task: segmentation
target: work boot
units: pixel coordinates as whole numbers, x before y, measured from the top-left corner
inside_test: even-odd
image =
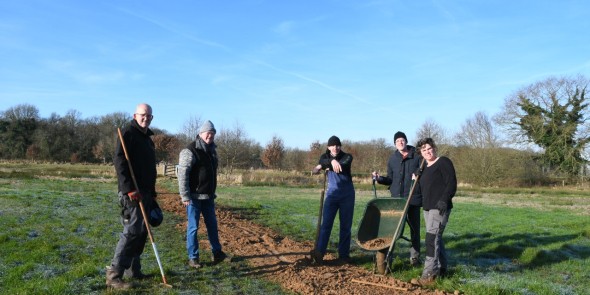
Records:
[[[198,259],[189,259],[189,262],[188,263],[189,267],[193,268],[198,269],[202,267],[202,265],[200,264]]]
[[[125,270],[124,272],[124,276],[135,279],[143,279],[148,277],[150,277],[141,272],[141,267],[140,256],[137,256],[132,259],[131,267]]]
[[[141,270],[135,271],[130,270],[132,269],[128,269],[124,271],[124,276],[135,279],[143,279],[148,278],[151,276],[144,274]]]
[[[422,264],[422,262],[420,258],[418,257],[411,257],[410,260],[410,266],[415,267],[421,266]]]
[[[344,257],[339,257],[339,261],[344,264],[351,264],[352,260],[350,256],[342,256]]]
[[[115,289],[129,289],[133,287],[133,284],[126,282],[124,282],[122,278],[123,276],[123,272],[119,271],[112,267],[107,267],[106,274],[106,286]]]
[[[316,250],[311,250],[313,251],[310,251],[311,258],[313,262],[319,264],[323,264],[323,254]]]
[[[436,279],[436,276],[434,275],[430,275],[432,276],[423,276],[418,279],[412,279],[410,283],[413,285],[422,286],[429,286],[435,283]]]
[[[223,261],[227,258],[227,256],[224,252],[220,250],[220,251],[215,252],[214,255],[213,264],[217,264]]]

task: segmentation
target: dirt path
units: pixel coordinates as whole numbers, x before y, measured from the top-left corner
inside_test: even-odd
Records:
[[[340,263],[330,254],[326,254],[327,265],[313,265],[308,254],[313,247],[313,242],[297,242],[276,233],[270,229],[259,225],[237,214],[223,208],[218,208],[217,212],[220,239],[225,251],[233,257],[232,261],[247,261],[250,266],[249,274],[280,283],[285,289],[302,294],[435,294],[449,294],[444,292],[421,289],[410,284],[390,277],[378,276],[362,268],[353,265]],[[185,216],[185,210],[180,203],[178,195],[169,193],[159,193],[158,197],[161,207],[166,211]],[[186,228],[186,222],[177,226],[183,230]],[[203,240],[202,245],[207,246],[208,242]]]

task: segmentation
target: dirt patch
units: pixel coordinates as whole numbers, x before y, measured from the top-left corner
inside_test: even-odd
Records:
[[[434,290],[421,289],[406,282],[398,280],[392,277],[378,276],[363,268],[342,262],[329,254],[325,255],[326,263],[322,265],[313,264],[308,254],[313,248],[313,242],[297,242],[281,235],[268,228],[257,224],[226,208],[217,208],[217,214],[220,239],[225,251],[233,258],[229,261],[246,261],[249,266],[248,273],[253,276],[260,277],[277,282],[282,285],[284,289],[301,294],[440,294],[453,294]],[[160,206],[166,211],[185,216],[185,210],[177,194],[165,193],[160,192],[158,196]],[[187,222],[177,225],[180,230],[185,230]],[[202,246],[207,247],[209,242],[203,241]],[[203,225],[198,231],[205,230]]]

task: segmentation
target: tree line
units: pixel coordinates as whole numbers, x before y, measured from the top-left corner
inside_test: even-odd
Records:
[[[455,164],[458,176],[462,182],[483,186],[504,185],[531,185],[547,183],[556,177],[572,182],[583,180],[588,173],[588,150],[589,134],[587,89],[589,81],[583,76],[571,77],[551,77],[519,89],[506,98],[500,114],[489,115],[481,110],[466,120],[456,134],[451,134],[435,121],[427,118],[413,138],[433,137],[439,146],[439,154],[449,156]],[[70,110],[63,116],[53,113],[47,118],[41,118],[36,107],[29,104],[19,104],[0,112],[0,158],[9,160],[24,159],[35,161],[79,163],[102,163],[107,164],[112,162],[117,128],[123,128],[132,118],[131,114],[119,112],[83,119],[78,111]],[[319,156],[326,148],[326,142],[312,142],[308,149],[290,148],[285,146],[280,136],[276,135],[264,145],[249,137],[246,131],[237,122],[234,127],[218,130],[216,138],[221,168],[224,173],[231,173],[237,169],[270,169],[307,171],[316,163]],[[343,149],[354,156],[354,174],[365,175],[376,169],[384,174],[388,157],[395,149],[392,139],[379,138],[368,141],[358,142],[343,140]],[[180,150],[195,138],[202,121],[200,117],[194,116],[187,119],[178,134],[171,134],[164,130],[153,128],[157,160],[176,164]]]

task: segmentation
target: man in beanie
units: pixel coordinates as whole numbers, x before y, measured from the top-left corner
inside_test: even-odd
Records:
[[[318,174],[321,170],[326,170],[328,183],[325,202],[324,203],[322,215],[323,217],[319,237],[316,248],[311,253],[312,259],[318,263],[322,263],[326,251],[334,221],[337,212],[339,213],[340,227],[338,250],[339,259],[346,263],[350,262],[350,254],[351,232],[355,198],[355,192],[352,180],[351,167],[353,157],[341,150],[341,143],[339,137],[333,136],[328,139],[328,147],[325,153],[320,156],[319,164],[313,168],[313,173]]]
[[[187,227],[187,249],[189,262],[189,266],[197,269],[201,267],[197,234],[200,215],[202,214],[206,225],[209,242],[213,253],[213,263],[216,264],[224,260],[228,256],[222,251],[222,247],[219,241],[217,220],[215,212],[215,205],[214,200],[216,196],[218,159],[214,139],[216,133],[216,129],[211,121],[206,121],[200,128],[196,139],[180,152],[179,159],[178,173],[179,193],[183,204],[187,211],[188,224]]]
[[[389,158],[387,165],[387,176],[380,176],[376,171],[372,172],[372,176],[379,184],[388,185],[392,198],[408,198],[409,193],[412,185],[412,174],[419,168],[422,158],[413,146],[407,144],[407,137],[403,132],[399,131],[394,134],[394,142],[396,150]],[[410,263],[413,267],[421,265],[420,256],[420,208],[422,205],[422,197],[419,186],[415,186],[413,194],[408,208],[406,221],[410,227],[410,238],[411,242],[410,255]]]
[[[143,252],[148,234],[140,208],[139,202],[143,203],[146,211],[150,212],[155,203],[154,199],[156,195],[155,186],[157,173],[154,144],[150,137],[153,133],[149,127],[153,118],[151,105],[143,103],[137,106],[132,120],[129,125],[122,130],[122,136],[130,158],[130,162],[137,181],[137,188],[134,184],[122,144],[118,137],[115,151],[114,164],[118,180],[118,202],[121,207],[121,219],[123,226],[123,230],[119,238],[111,264],[106,271],[106,285],[111,288],[118,289],[127,289],[133,287],[131,283],[123,281],[123,275],[136,279],[141,279],[146,277],[141,270],[140,256]]]

